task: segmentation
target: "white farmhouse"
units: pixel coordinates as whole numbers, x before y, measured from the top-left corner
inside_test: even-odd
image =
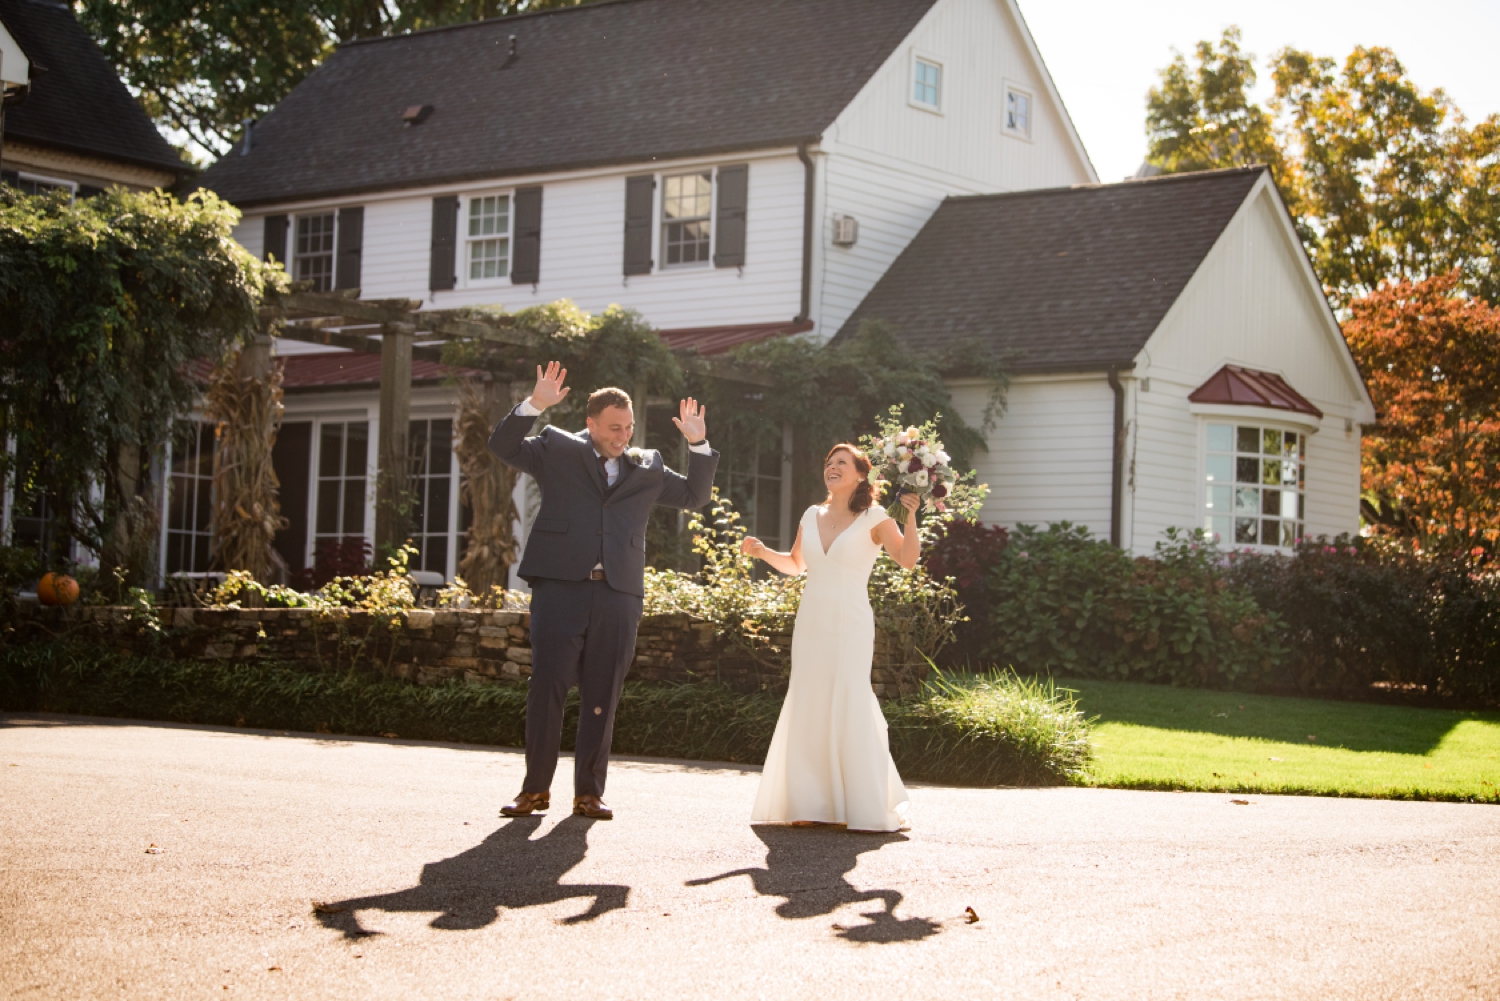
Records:
[[[358,288],[363,299],[416,298],[429,308],[495,304],[511,310],[567,297],[591,312],[616,303],[639,310],[673,346],[710,353],[789,333],[831,337],[947,196],[1096,182],[1096,176],[1014,3],[1007,0],[615,0],[343,45],[203,176],[203,182],[244,210],[237,237],[250,251],[284,261],[293,276],[327,289]],[[277,446],[283,510],[292,523],[277,546],[293,570],[307,566],[319,539],[369,535],[372,525],[378,364],[286,341],[287,420]],[[452,576],[461,544],[456,467],[444,443],[454,408],[437,367],[418,365],[411,438],[439,449],[420,458],[422,567]],[[185,503],[167,510],[167,572],[202,569],[208,526]],[[753,509],[757,490],[779,494],[781,467],[738,448],[723,476]],[[175,490],[198,493],[208,487],[190,457],[174,463]],[[773,543],[789,530],[784,513],[763,504],[755,529]]]
[[[1133,549],[1148,549],[1165,527],[1209,525],[1248,538],[1246,505],[1255,504],[1255,544],[1281,547],[1294,535],[1356,528],[1359,424],[1374,417],[1367,395],[1267,176],[1255,173],[1101,186],[1013,0],[609,0],[599,3],[343,45],[202,178],[245,212],[236,238],[321,289],[359,289],[361,297],[421,299],[426,309],[491,304],[514,310],[567,297],[591,312],[616,303],[639,310],[673,346],[708,354],[779,335],[832,337],[866,319],[887,319],[914,342],[974,336],[1015,357],[1010,410],[995,431],[980,472],[995,488],[988,518],[1009,523],[1073,518]],[[286,341],[287,422],[277,447],[283,509],[292,522],[277,547],[293,570],[308,565],[318,540],[371,534],[379,367],[370,359]],[[454,408],[440,365],[418,366],[410,432],[420,457],[422,567],[452,576],[461,544],[456,464],[445,444]],[[786,465],[733,449],[720,478],[745,502],[755,531],[773,543],[789,543],[789,506],[754,503],[763,490],[782,497]],[[168,506],[166,571],[200,570],[208,527],[185,502]],[[173,463],[175,494],[207,489],[189,457]],[[1307,457],[1236,450],[1251,429]],[[960,405],[977,410],[987,390],[959,382]],[[1254,459],[1256,482],[1234,482]]]

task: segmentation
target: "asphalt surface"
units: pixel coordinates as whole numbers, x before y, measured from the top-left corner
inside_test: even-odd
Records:
[[[615,761],[608,794],[618,819],[596,824],[555,809],[545,819],[501,820],[497,807],[520,787],[523,757],[510,750],[51,717],[0,717],[0,996],[19,998],[883,998],[1191,998],[1500,998],[1500,809],[1493,806],[1254,796],[1240,806],[1229,796],[1072,789],[1020,790],[913,789],[913,830],[905,835],[858,835],[835,829],[752,828],[747,821],[758,777],[754,769],[635,759]]]

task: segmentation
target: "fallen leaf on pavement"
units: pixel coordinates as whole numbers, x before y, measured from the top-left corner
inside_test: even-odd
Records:
[[[268,968],[268,972],[277,972],[283,969],[279,966],[272,966]]]
[[[1249,805],[1249,801],[1242,799],[1231,799],[1230,802],[1237,805]]]
[[[970,924],[977,923],[980,919],[976,911],[971,907],[966,907],[965,914],[965,921]]]
[[[146,854],[161,854],[162,850],[156,844],[152,843],[145,851]]]
[[[326,914],[341,913],[345,912],[347,908],[333,904],[323,902],[313,901],[312,906],[315,913]]]

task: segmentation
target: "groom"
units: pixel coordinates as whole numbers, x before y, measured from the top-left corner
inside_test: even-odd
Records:
[[[587,434],[577,435],[549,425],[539,435],[527,437],[538,415],[567,397],[566,371],[553,361],[538,376],[532,394],[499,423],[488,442],[491,452],[506,464],[535,478],[541,492],[541,506],[526,544],[519,573],[532,587],[531,626],[533,661],[527,704],[526,745],[527,772],[522,792],[500,812],[507,816],[524,816],[549,808],[551,782],[557,765],[565,699],[575,682],[580,690],[581,712],[576,743],[573,813],[600,820],[612,819],[612,811],[602,802],[615,712],[625,674],[633,659],[637,629],[642,612],[646,524],[653,504],[696,510],[708,502],[719,455],[707,445],[704,409],[693,399],[682,400],[675,424],[689,442],[690,458],[686,477],[666,467],[658,452],[627,450],[635,430],[630,396],[615,387],[597,390],[587,400]]]

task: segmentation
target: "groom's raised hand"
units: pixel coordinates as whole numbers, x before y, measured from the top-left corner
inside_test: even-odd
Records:
[[[572,389],[563,385],[567,373],[556,360],[548,363],[545,370],[539,365],[537,369],[537,380],[530,398],[531,404],[540,410],[544,410],[562,401]]]
[[[673,422],[690,444],[706,440],[706,408],[702,407],[696,400],[689,398],[680,402],[680,416],[673,418]]]

